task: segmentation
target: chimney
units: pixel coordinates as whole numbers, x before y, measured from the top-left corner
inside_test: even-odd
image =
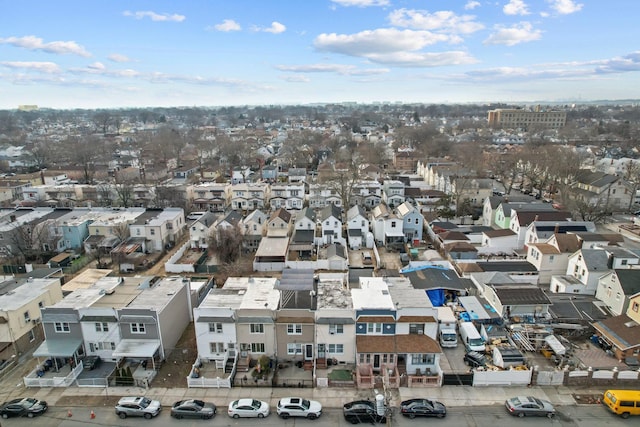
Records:
[[[555,226],[554,230],[554,234],[558,234],[560,226],[559,227],[559,223],[556,223]]]
[[[539,220],[539,216],[536,214],[534,218],[534,222],[537,222]]]

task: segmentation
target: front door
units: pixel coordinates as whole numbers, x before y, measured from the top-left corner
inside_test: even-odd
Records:
[[[313,360],[313,344],[306,344],[305,347],[305,360]]]
[[[235,359],[236,353],[235,347],[235,343],[228,343],[228,357],[231,359]]]
[[[373,360],[373,369],[380,369],[380,356],[379,354],[375,354]]]
[[[326,348],[325,344],[318,344],[317,351],[317,357],[320,359],[322,359],[326,357],[325,348]]]

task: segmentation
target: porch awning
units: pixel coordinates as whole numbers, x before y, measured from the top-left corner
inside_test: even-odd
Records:
[[[67,358],[72,357],[82,344],[82,340],[78,339],[70,340],[55,340],[47,339],[34,351],[33,356],[38,357],[56,357]]]
[[[560,342],[555,335],[549,335],[545,337],[545,342],[552,350],[556,355],[564,355],[566,351],[566,349]]]
[[[160,340],[147,340],[123,339],[118,344],[112,354],[116,357],[152,358],[154,356],[160,345]]]

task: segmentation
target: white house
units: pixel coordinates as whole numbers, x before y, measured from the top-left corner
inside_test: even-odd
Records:
[[[191,249],[204,249],[208,248],[208,243],[209,237],[215,228],[215,224],[216,218],[214,214],[210,212],[206,212],[205,214],[200,216],[188,225],[190,245]]]
[[[368,244],[367,237],[370,234],[369,221],[364,210],[361,206],[357,205],[347,211],[347,234],[349,246],[350,249],[355,250],[359,249],[362,247],[372,247]],[[371,245],[373,242],[371,239]]]
[[[321,239],[323,244],[327,245],[336,242],[340,243],[344,242],[342,235],[342,211],[340,207],[332,204],[321,210],[318,216],[321,226]]]
[[[550,284],[550,291],[556,293],[569,293],[576,294],[595,295],[599,279],[604,275],[610,272],[609,265],[609,258],[607,252],[601,249],[581,249],[569,256],[565,275],[556,275],[552,276]]]

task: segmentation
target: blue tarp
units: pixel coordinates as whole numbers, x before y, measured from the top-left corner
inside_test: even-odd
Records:
[[[432,303],[433,307],[439,307],[445,305],[446,301],[445,295],[445,291],[442,289],[436,289],[432,290],[428,290],[426,291],[427,295]]]

